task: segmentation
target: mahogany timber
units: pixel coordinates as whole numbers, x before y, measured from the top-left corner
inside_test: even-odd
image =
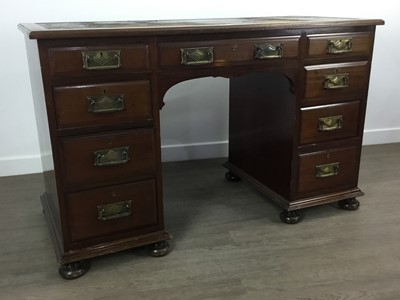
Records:
[[[139,246],[153,244],[154,253],[167,253],[164,241],[171,238],[164,228],[159,110],[163,107],[165,92],[177,83],[190,79],[211,76],[230,78],[229,157],[225,165],[230,171],[246,180],[270,199],[275,201],[289,212],[311,206],[349,199],[363,194],[357,186],[361,147],[375,32],[375,26],[384,24],[383,20],[315,17],[285,17],[189,20],[160,20],[117,22],[92,22],[20,24],[19,28],[25,35],[45,183],[42,204],[58,260],[62,265]],[[109,96],[124,94],[126,107],[119,112],[95,115],[87,111],[88,98],[102,93]],[[90,70],[84,67],[86,51],[118,51],[120,64],[109,69]],[[132,154],[125,162],[110,166],[94,166],[95,152],[127,146]],[[214,50],[214,58],[207,63],[185,65],[181,54],[186,48]],[[103,221],[98,210],[106,204],[115,209],[121,201],[132,201],[132,214],[115,213],[115,219]],[[258,44],[279,54],[260,58],[254,54]],[[327,131],[318,129],[322,118],[326,118]],[[328,45],[335,44],[339,51],[333,54],[327,50]],[[325,86],[326,76],[331,76],[331,88]],[[348,43],[349,49],[342,47],[343,41]],[[341,123],[334,123],[338,117]]]

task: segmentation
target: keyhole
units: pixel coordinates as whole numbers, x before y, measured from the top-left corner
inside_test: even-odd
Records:
[[[108,141],[109,145],[113,144],[112,143],[110,138]]]

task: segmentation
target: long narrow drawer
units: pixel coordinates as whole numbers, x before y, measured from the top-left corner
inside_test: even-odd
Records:
[[[329,105],[301,108],[301,124],[300,143],[302,144],[320,142],[334,139],[352,137],[356,136],[359,122],[359,111],[360,101],[353,101],[355,102],[342,103]]]
[[[300,196],[309,196],[320,193],[336,192],[348,188],[356,187],[358,175],[358,166],[359,148],[355,146],[342,148],[303,154],[299,156],[298,182],[297,195]]]
[[[112,123],[114,125],[124,123],[144,122],[153,120],[152,113],[150,95],[150,85],[149,81],[136,81],[74,86],[56,87],[53,89],[53,93],[56,110],[58,128],[62,129],[66,128],[95,126]]]
[[[163,43],[159,45],[160,64],[161,68],[179,66],[186,67],[203,65],[216,66],[232,63],[255,61],[260,61],[272,59],[287,58],[297,57],[298,53],[298,44],[299,36],[290,36],[286,37],[265,38],[251,39],[244,39],[207,41]]]
[[[156,169],[156,162],[155,139],[153,130],[134,130],[121,133],[108,134],[69,138],[62,139],[61,146],[61,152],[64,159],[64,181],[68,188],[81,187],[85,185],[100,185],[114,183],[120,180],[125,181],[154,176]]]
[[[48,49],[51,74],[75,73],[77,72],[83,74],[92,74],[97,71],[120,70],[145,70],[149,69],[149,62],[148,45],[144,44],[136,44],[132,45],[114,45],[100,46],[78,47],[52,48]]]
[[[157,226],[157,210],[156,187],[155,180],[148,180],[139,182],[76,193],[71,193],[67,195],[67,204],[70,234],[72,242],[99,237],[105,237],[111,235],[127,233],[134,234],[134,232],[145,228],[151,232],[151,226]]]
[[[367,93],[367,83],[369,72],[368,61],[362,61],[360,62],[343,63],[335,64],[313,65],[305,66],[306,74],[306,81],[305,98],[319,98],[358,99]]]
[[[372,52],[373,42],[373,33],[369,32],[361,32],[357,33],[346,33],[324,34],[307,35],[309,46],[308,56],[314,58],[316,57],[321,58],[344,57],[350,56],[363,55],[368,56]]]

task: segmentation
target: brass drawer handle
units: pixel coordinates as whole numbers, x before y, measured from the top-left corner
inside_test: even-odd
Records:
[[[132,200],[127,200],[129,201],[125,201],[113,203],[105,205],[101,205],[97,206],[98,214],[98,219],[102,221],[112,220],[129,216],[132,212]]]
[[[256,44],[254,45],[255,49],[255,58],[258,59],[264,59],[279,58],[283,56],[283,44],[279,43],[275,44],[264,44],[260,45]]]
[[[181,64],[186,65],[200,65],[213,63],[214,59],[213,55],[214,47],[201,47],[199,48],[184,48],[180,49],[181,51]]]
[[[82,51],[83,64],[83,68],[87,70],[100,70],[115,69],[121,67],[121,59],[120,50],[107,50],[101,51]]]
[[[338,174],[339,172],[339,162],[335,162],[333,163],[321,165],[316,166],[315,175],[316,178],[322,178],[334,176]]]
[[[352,39],[350,38],[341,38],[337,39],[327,40],[327,53],[330,54],[334,54],[347,53],[352,51]]]
[[[105,95],[97,96],[88,96],[86,97],[88,101],[88,112],[95,113],[109,113],[121,111],[125,109],[124,98],[124,94],[113,96],[108,96],[104,94]]]
[[[348,87],[349,77],[349,75],[347,74],[334,74],[332,75],[325,75],[324,78],[324,88],[327,89],[333,89],[344,88]]]
[[[318,125],[318,130],[323,132],[337,130],[342,128],[343,122],[343,116],[341,115],[337,115],[339,116],[332,116],[319,118],[318,121],[319,127]]]
[[[94,154],[94,166],[104,167],[105,166],[111,166],[116,165],[123,164],[129,161],[130,157],[129,156],[129,146],[124,146],[124,147],[108,149],[95,151]]]

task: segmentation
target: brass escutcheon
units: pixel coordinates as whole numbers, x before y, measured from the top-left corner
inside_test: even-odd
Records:
[[[125,217],[129,216],[132,212],[132,200],[127,200],[129,201],[125,201],[113,203],[105,205],[101,205],[97,206],[98,214],[98,219],[104,221],[116,219]]]
[[[200,47],[198,48],[184,48],[180,49],[181,51],[181,64],[186,65],[200,65],[213,63],[214,59],[213,55],[214,47]]]
[[[269,43],[267,44],[262,44],[260,45],[256,44],[254,45],[255,51],[255,58],[258,59],[264,59],[279,58],[283,56],[283,44],[279,43]]]
[[[129,146],[123,146],[125,147],[114,148],[102,150],[95,151],[94,154],[94,166],[98,166],[100,167],[117,165],[126,163],[130,160],[129,153]]]
[[[348,87],[349,79],[349,75],[347,74],[334,74],[330,75],[325,75],[323,81],[324,79],[324,88],[327,89],[335,89],[344,88]]]
[[[339,162],[335,162],[333,163],[332,163],[321,165],[316,166],[315,175],[316,178],[322,178],[334,176],[338,174],[339,172]]]
[[[124,96],[124,94],[112,96],[110,96],[103,94],[105,95],[95,96],[88,96],[86,97],[88,101],[88,112],[95,113],[109,113],[121,111],[125,109]]]
[[[341,38],[337,39],[327,40],[327,53],[332,54],[337,54],[351,52],[352,50],[352,39],[350,38]]]
[[[115,69],[121,67],[121,59],[120,50],[101,50],[97,51],[82,51],[83,64],[83,68],[87,70],[100,70]]]
[[[326,131],[338,130],[338,129],[342,128],[343,122],[343,116],[341,115],[336,115],[338,116],[334,116],[324,117],[318,118],[318,130],[321,131],[325,132]]]

